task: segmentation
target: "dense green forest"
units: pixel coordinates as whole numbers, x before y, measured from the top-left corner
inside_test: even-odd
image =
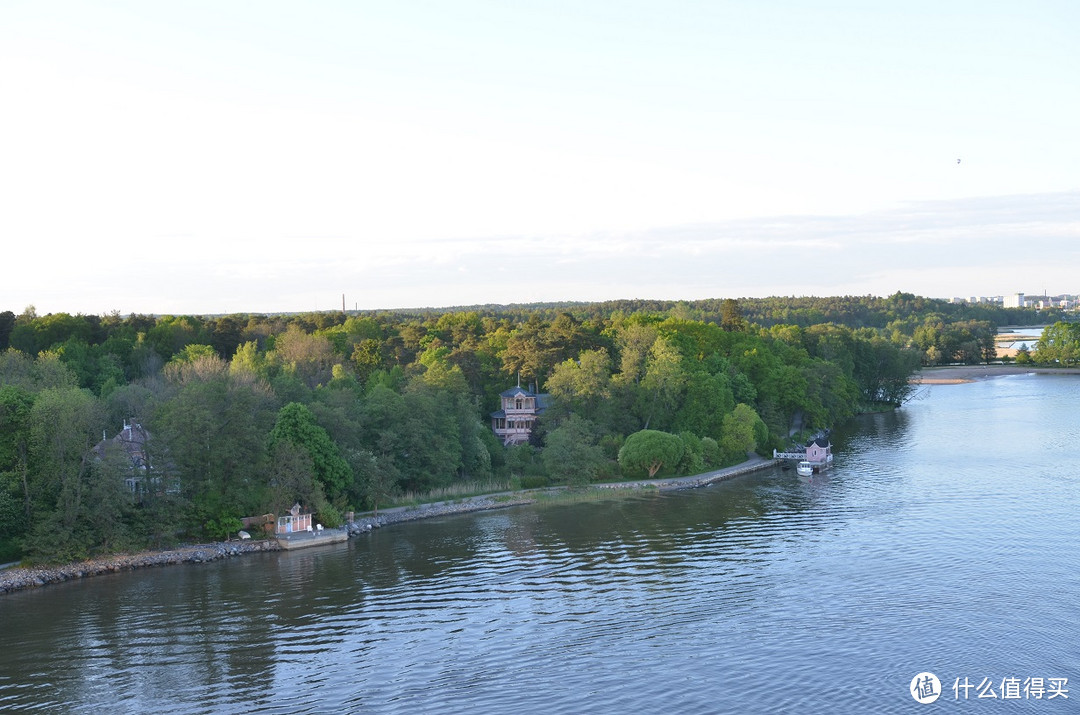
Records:
[[[997,325],[1046,322],[1059,316],[981,306],[961,306],[899,293],[891,297],[783,298],[682,302],[634,301],[413,311],[209,316],[87,315],[0,312],[0,559],[72,560],[100,553],[234,534],[242,516],[283,512],[296,500],[315,511],[320,522],[334,527],[348,510],[365,510],[400,492],[424,492],[465,482],[500,479],[513,484],[580,483],[661,473],[693,473],[740,461],[752,450],[766,452],[808,432],[835,425],[874,405],[899,406],[909,394],[909,375],[921,365],[989,360]],[[505,448],[493,434],[489,414],[499,408],[499,393],[517,383],[547,393],[551,400],[529,444]],[[101,446],[127,424],[142,425],[150,435],[141,460]]]

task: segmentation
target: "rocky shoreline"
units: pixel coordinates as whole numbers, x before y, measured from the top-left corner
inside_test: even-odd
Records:
[[[392,524],[458,514],[489,510],[534,503],[536,499],[520,494],[494,498],[490,496],[477,497],[451,502],[441,502],[411,507],[401,507],[385,510],[377,515],[359,517],[345,527],[351,537],[359,535]]]
[[[62,582],[135,569],[189,563],[206,563],[247,554],[283,550],[275,539],[259,539],[184,546],[166,550],[113,555],[59,566],[12,567],[0,571],[0,595]],[[377,515],[364,515],[343,527],[351,538],[391,524],[531,504],[537,500],[527,492],[516,492],[383,510]],[[697,488],[767,467],[772,462],[756,456],[747,462],[730,468],[690,477],[597,484],[592,487],[607,489],[656,488],[662,491]]]
[[[52,566],[11,567],[0,571],[0,594],[40,587],[51,584],[143,568],[191,563],[205,563],[249,554],[283,550],[275,539],[255,539],[185,546],[159,551],[145,551],[129,554],[117,554],[74,563]],[[350,537],[356,536],[390,524],[532,503],[533,499],[517,496],[497,500],[490,497],[481,497],[455,502],[446,502],[414,507],[403,507],[387,510],[376,516],[363,516],[345,527]]]
[[[204,563],[251,553],[280,550],[277,542],[272,540],[251,540],[186,546],[160,551],[147,551],[130,554],[117,554],[75,563],[53,566],[14,567],[0,571],[0,594],[62,582],[140,568],[188,563]]]

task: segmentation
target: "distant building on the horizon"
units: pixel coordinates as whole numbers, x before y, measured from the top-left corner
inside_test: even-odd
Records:
[[[1025,293],[1017,293],[1005,297],[1002,305],[1006,308],[1021,308],[1025,307]]]
[[[1069,310],[1080,310],[1080,295],[1070,294],[1029,296],[1024,293],[1016,293],[1006,296],[951,297],[948,301],[953,304],[992,304],[1001,306],[1005,308],[1036,308],[1040,310],[1054,309]]]

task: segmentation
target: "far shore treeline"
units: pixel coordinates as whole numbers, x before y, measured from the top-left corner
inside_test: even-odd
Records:
[[[910,394],[909,376],[922,365],[986,362],[994,358],[998,326],[1056,323],[1060,312],[950,303],[899,293],[891,296],[545,304],[406,311],[213,316],[85,315],[0,312],[0,560],[69,561],[106,553],[235,535],[244,516],[282,513],[298,501],[328,527],[340,524],[346,511],[371,509],[404,492],[423,493],[471,482],[502,483],[509,487],[574,484],[658,474],[689,474],[740,462],[749,450],[764,453],[866,410],[899,406]],[[529,444],[505,448],[491,431],[490,413],[499,408],[499,393],[517,384],[551,396]],[[1022,359],[1075,362],[1080,342],[1076,324],[1058,323],[1049,342]],[[126,426],[139,425],[150,435],[138,464],[124,450],[99,448]]]

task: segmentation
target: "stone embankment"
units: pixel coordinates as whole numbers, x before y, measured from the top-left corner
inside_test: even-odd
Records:
[[[235,541],[181,547],[169,550],[122,554],[57,566],[16,567],[0,570],[0,594],[99,575],[150,567],[189,563],[204,563],[251,553],[282,550],[275,539]],[[519,496],[489,497],[470,498],[459,502],[448,502],[385,510],[378,515],[361,517],[347,526],[349,536],[355,536],[390,524],[531,503],[535,500]]]
[[[661,491],[672,491],[699,488],[774,466],[775,462],[755,454],[749,454],[747,461],[735,466],[693,476],[625,482],[603,483],[591,485],[594,489],[628,489],[655,488]]]
[[[0,594],[49,584],[141,568],[186,563],[204,563],[255,552],[281,550],[275,540],[252,540],[187,546],[169,550],[140,552],[133,554],[119,554],[96,559],[57,566],[42,566],[10,568],[0,571]]]
[[[249,553],[282,550],[275,539],[237,541],[181,547],[169,550],[122,554],[59,566],[19,567],[0,570],[0,594],[71,580],[141,568],[186,563],[204,563]],[[454,501],[388,509],[373,515],[361,516],[346,526],[349,536],[353,537],[392,524],[534,503],[533,492],[515,492],[475,497]],[[597,484],[591,487],[603,489],[630,489],[655,488],[661,491],[697,488],[771,466],[772,462],[753,455],[746,463],[725,469],[689,477]]]
[[[377,515],[359,517],[347,526],[350,536],[361,534],[391,524],[465,513],[502,508],[533,503],[535,500],[525,494],[503,495],[477,497],[451,502],[443,502],[421,505],[414,507],[401,507],[384,510]]]

